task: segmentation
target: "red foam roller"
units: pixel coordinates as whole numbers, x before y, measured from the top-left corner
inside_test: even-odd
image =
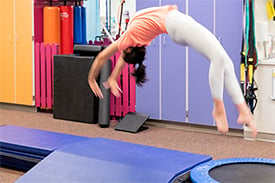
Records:
[[[61,54],[69,54],[73,53],[73,6],[60,6],[60,11],[61,29]]]

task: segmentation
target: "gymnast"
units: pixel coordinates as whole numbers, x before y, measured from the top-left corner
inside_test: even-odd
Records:
[[[146,51],[145,47],[149,45],[154,38],[161,34],[168,34],[171,39],[176,43],[182,45],[190,46],[196,50],[210,61],[209,76],[209,83],[214,105],[212,115],[216,122],[218,131],[224,133],[228,133],[228,125],[226,113],[223,100],[223,92],[224,84],[239,113],[237,122],[241,124],[246,125],[251,129],[253,138],[258,134],[253,116],[245,101],[236,77],[232,61],[222,46],[213,34],[203,26],[197,22],[191,17],[178,11],[177,5],[165,5],[167,6],[149,8],[138,11],[130,21],[127,29],[118,40],[115,41],[102,51],[98,55],[91,66],[88,77],[89,85],[96,97],[103,98],[102,93],[96,81],[98,75],[105,62],[119,50],[121,54],[111,74],[108,79],[104,84],[107,89],[110,88],[112,93],[118,98],[122,92],[117,83],[117,79],[121,71],[126,63],[133,64],[136,68],[133,74],[135,77],[137,85],[142,85],[146,80],[145,66],[143,62],[145,58]]]

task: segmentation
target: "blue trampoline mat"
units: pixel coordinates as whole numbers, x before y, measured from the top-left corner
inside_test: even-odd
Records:
[[[45,156],[49,154],[54,151],[54,150],[64,146],[64,145],[85,140],[89,139],[91,138],[85,137],[72,135],[42,130],[22,127],[16,126],[5,125],[0,127],[0,149],[5,149],[24,153],[40,155]]]
[[[197,183],[217,183],[221,182],[228,183],[234,182],[245,183],[258,182],[269,183],[273,183],[275,179],[275,159],[261,158],[229,158],[227,159],[213,160],[199,165],[192,169],[191,174],[191,178],[192,182]]]
[[[56,183],[65,182],[79,182],[84,183],[89,182],[115,182],[170,182],[180,175],[189,171],[196,166],[202,163],[210,161],[212,159],[210,156],[171,150],[136,144],[103,138],[91,138],[88,140],[72,143],[64,146],[56,150],[44,159],[15,182],[17,183],[46,182]]]

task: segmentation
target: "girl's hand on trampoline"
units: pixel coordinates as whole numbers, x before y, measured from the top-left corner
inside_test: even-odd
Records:
[[[93,80],[89,80],[89,83],[90,87],[92,90],[95,96],[98,97],[102,99],[103,97],[103,95],[95,79]]]
[[[107,89],[109,89],[110,87],[112,94],[116,97],[120,97],[120,93],[123,93],[119,86],[118,85],[117,81],[114,79],[109,78],[106,82],[103,83],[103,86]]]

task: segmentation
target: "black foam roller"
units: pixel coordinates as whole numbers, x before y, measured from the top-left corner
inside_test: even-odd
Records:
[[[103,85],[103,84],[108,78],[111,72],[111,62],[112,61],[108,60],[103,67],[100,73],[100,78],[99,80],[100,84],[100,88],[102,92],[103,96],[103,99],[100,99],[99,102],[99,108],[98,121],[98,125],[101,127],[109,127],[110,119],[110,89],[106,89]]]

